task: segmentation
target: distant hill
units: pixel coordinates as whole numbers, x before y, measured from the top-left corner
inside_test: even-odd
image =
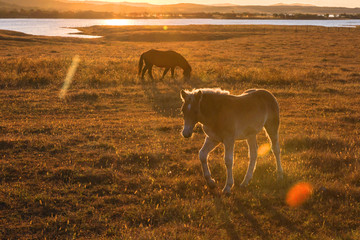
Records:
[[[222,4],[211,4],[211,6],[218,6],[222,7],[223,6],[228,6],[226,7],[231,6],[240,6],[236,4],[224,3]]]
[[[297,3],[291,4],[277,3],[278,4],[274,4],[270,6],[311,6],[316,7],[316,5],[308,4]]]
[[[12,3],[2,2],[0,0],[0,5],[1,9],[7,10],[20,8],[21,7],[17,5]]]
[[[269,6],[243,6],[230,4],[206,5],[185,3],[164,5],[155,5],[144,3],[131,3],[127,2],[113,3],[108,3],[99,1],[95,2],[90,1],[80,2],[76,2],[68,0],[0,0],[0,9],[30,9],[28,8],[46,10],[69,11],[91,11],[102,12],[125,13],[137,13],[141,12],[154,13],[212,13],[216,12],[223,13],[248,13],[279,14],[283,13],[290,14],[345,14],[360,14],[360,8],[330,7],[319,7],[311,5],[297,4],[286,5],[281,3]]]
[[[120,2],[115,4],[122,5],[137,7],[144,7],[148,8],[154,6],[153,4],[145,3],[138,3],[124,2]]]
[[[3,0],[0,2],[8,3],[8,4],[10,3],[18,6],[19,7],[26,8],[30,7],[41,8],[47,9],[45,8],[60,8],[65,6],[69,3],[68,2],[64,2],[53,0],[33,0],[29,1],[25,0]]]

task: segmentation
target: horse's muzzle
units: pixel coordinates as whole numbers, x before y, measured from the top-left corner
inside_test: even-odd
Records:
[[[190,138],[192,135],[192,131],[191,131],[188,129],[184,128],[182,132],[183,137],[186,138]]]

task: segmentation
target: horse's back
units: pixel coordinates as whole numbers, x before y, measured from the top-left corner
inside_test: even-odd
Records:
[[[250,89],[248,90],[247,90],[242,94],[238,96],[240,102],[241,102],[242,106],[247,106],[247,108],[254,108],[261,109],[261,111],[265,114],[267,119],[272,119],[277,122],[279,121],[279,105],[274,95],[270,92],[264,89]]]
[[[164,53],[164,51],[154,50],[156,49],[153,49],[149,50],[145,52],[142,54],[144,57],[145,58],[152,58],[163,55]]]
[[[176,52],[171,50],[165,51],[158,50],[152,49],[148,51],[143,53],[143,56],[146,57],[156,59],[160,58],[163,59],[172,59],[183,58],[180,54]]]
[[[278,103],[275,97],[272,93],[267,90],[263,89],[250,89],[248,90],[247,90],[239,96],[240,98],[245,99],[248,101],[261,101],[265,103],[267,104],[265,105],[272,105],[276,106],[277,109],[278,107]]]
[[[144,60],[149,63],[153,64],[160,67],[175,66],[184,61],[186,60],[178,53],[174,51],[168,50],[170,51],[163,51],[152,49],[143,54]]]
[[[241,115],[254,111],[271,111],[277,113],[279,112],[279,107],[276,99],[273,94],[268,91],[264,89],[249,89],[244,92],[240,95],[220,94],[204,94],[203,99],[207,99],[209,98],[214,100],[206,100],[207,104],[213,106],[217,106],[217,108],[225,109],[225,112],[237,112]]]

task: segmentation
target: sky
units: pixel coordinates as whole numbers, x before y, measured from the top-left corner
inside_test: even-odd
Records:
[[[93,0],[93,1],[98,1],[117,2],[139,2],[155,4],[166,4],[185,3],[208,4],[219,4],[228,3],[240,5],[266,5],[264,6],[271,5],[280,3],[289,4],[309,4],[317,6],[345,7],[355,8],[356,7],[360,7],[360,0],[341,0],[343,1],[335,0],[222,0],[224,1],[218,0],[189,0],[185,1],[171,0]],[[83,0],[74,0],[77,1],[85,1]],[[92,1],[88,0],[86,1]]]

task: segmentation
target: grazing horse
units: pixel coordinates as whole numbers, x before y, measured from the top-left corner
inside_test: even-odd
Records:
[[[223,143],[225,150],[225,163],[227,170],[227,179],[223,192],[229,194],[234,183],[232,171],[233,164],[234,146],[236,140],[241,140],[246,139],[248,144],[250,161],[248,167],[247,172],[240,186],[247,186],[252,177],[256,164],[258,146],[257,145],[256,136],[264,127],[271,141],[273,154],[275,155],[277,166],[278,177],[282,179],[283,171],[280,160],[279,133],[279,106],[276,99],[269,91],[253,89],[245,91],[242,95],[232,95],[227,91],[219,89],[195,89],[191,91],[181,90],[180,94],[183,101],[182,110],[184,118],[184,126],[182,134],[186,139],[192,136],[194,126],[200,122],[206,135],[205,141],[199,153],[199,156],[202,166],[203,173],[209,187],[215,187],[215,182],[212,178],[208,165],[208,154],[220,144],[218,143]]]
[[[142,54],[139,61],[139,70],[138,74],[141,75],[142,80],[147,70],[149,75],[152,80],[154,79],[152,75],[152,69],[153,65],[160,67],[165,68],[161,80],[162,80],[171,68],[171,75],[174,79],[174,72],[176,65],[183,69],[183,74],[185,79],[189,79],[191,72],[191,67],[187,61],[183,56],[178,53],[174,51],[161,51],[152,49]],[[145,61],[145,67],[142,66]]]

